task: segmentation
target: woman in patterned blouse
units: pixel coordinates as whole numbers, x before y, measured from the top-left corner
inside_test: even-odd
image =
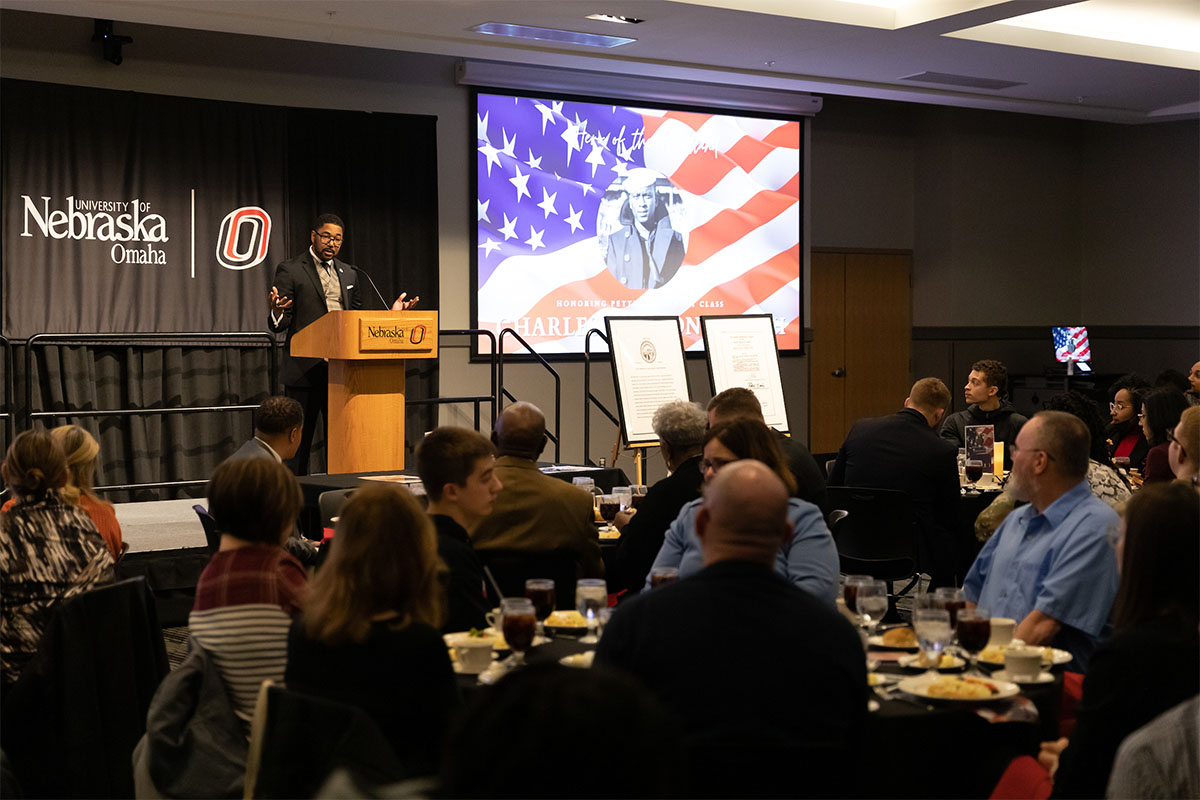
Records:
[[[0,515],[0,591],[4,600],[0,623],[0,675],[5,690],[13,684],[36,651],[55,604],[113,578],[113,559],[94,523],[83,510],[65,503],[59,492],[68,480],[67,461],[60,445],[45,430],[27,431],[16,437],[7,452],[0,473],[17,502]]]

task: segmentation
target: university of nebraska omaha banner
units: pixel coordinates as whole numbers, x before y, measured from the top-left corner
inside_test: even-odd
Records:
[[[1,141],[3,176],[3,334],[14,340],[40,332],[190,332],[262,330],[273,264],[284,256],[284,109],[5,80]]]

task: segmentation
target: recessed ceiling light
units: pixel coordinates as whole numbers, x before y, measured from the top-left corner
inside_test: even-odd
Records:
[[[637,41],[633,38],[612,36],[514,24],[506,23],[486,22],[467,29],[483,34],[594,47],[611,48]]]
[[[623,24],[639,24],[645,21],[635,17],[616,15],[601,13],[591,14],[586,16],[587,19]]]

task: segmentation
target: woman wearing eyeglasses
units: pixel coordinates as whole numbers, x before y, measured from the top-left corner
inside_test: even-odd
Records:
[[[1179,422],[1170,433],[1171,440],[1168,451],[1169,464],[1176,479],[1190,483],[1195,488],[1200,489],[1200,406],[1192,405],[1182,413]]]
[[[796,586],[833,605],[837,588],[839,564],[836,548],[820,511],[815,505],[793,497],[789,501],[788,519],[793,529],[793,536],[780,550],[776,559],[776,571]],[[755,459],[765,464],[782,479],[789,492],[794,491],[796,484],[773,434],[763,421],[741,418],[714,426],[705,433],[700,469],[706,485],[726,464],[743,459]],[[676,567],[681,579],[700,570],[704,566],[700,543],[695,532],[695,519],[702,502],[701,498],[685,505],[667,530],[663,544],[650,571],[658,567]],[[648,578],[643,591],[651,589]]]
[[[1149,383],[1136,374],[1129,374],[1118,379],[1110,388],[1110,401],[1109,405],[1111,421],[1104,432],[1113,458],[1127,458],[1130,469],[1142,470],[1149,447],[1137,419],[1141,404],[1141,395],[1150,389]]]
[[[1175,476],[1171,468],[1169,458],[1170,432],[1179,421],[1182,414],[1188,407],[1187,401],[1183,394],[1172,387],[1153,390],[1143,400],[1139,420],[1144,434],[1151,447],[1147,454],[1145,468],[1143,472],[1143,483],[1153,483],[1173,480]]]

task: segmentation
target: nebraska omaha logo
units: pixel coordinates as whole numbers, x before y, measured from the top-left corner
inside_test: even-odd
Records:
[[[216,258],[223,268],[234,270],[244,270],[255,266],[263,261],[267,256],[271,224],[270,216],[264,209],[254,206],[235,209],[228,214],[221,223],[216,246]]]

